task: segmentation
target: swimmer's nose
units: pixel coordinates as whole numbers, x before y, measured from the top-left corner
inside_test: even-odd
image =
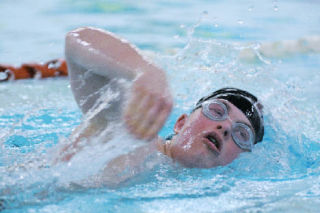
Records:
[[[232,126],[231,122],[225,121],[223,122],[219,122],[216,127],[216,128],[222,136],[224,140],[228,140],[228,139],[231,135],[231,126]]]

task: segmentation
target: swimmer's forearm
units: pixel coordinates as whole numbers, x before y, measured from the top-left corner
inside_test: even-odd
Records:
[[[102,171],[103,179],[104,184],[110,187],[116,187],[136,176],[151,169],[159,163],[159,161],[155,159],[157,156],[158,151],[157,150],[157,145],[155,141],[150,143],[136,149],[134,151],[124,155],[121,155],[110,161]]]
[[[151,71],[162,72],[161,70],[152,64],[140,55],[135,47],[124,40],[117,37],[111,33],[99,29],[91,28],[80,28],[68,33],[66,37],[66,41],[65,52],[67,63],[72,63],[82,67],[86,70],[90,70],[96,74],[104,76],[111,79],[119,77],[129,79],[134,79],[140,72]]]

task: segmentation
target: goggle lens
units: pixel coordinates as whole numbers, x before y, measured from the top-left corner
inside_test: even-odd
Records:
[[[251,129],[246,124],[240,123],[235,123],[233,125],[231,134],[233,139],[240,148],[251,151],[252,150],[253,142],[253,133]]]
[[[211,101],[213,102],[208,102],[203,104],[203,112],[206,116],[212,120],[219,121],[221,121],[227,119],[228,113],[226,106],[222,103],[217,101]]]

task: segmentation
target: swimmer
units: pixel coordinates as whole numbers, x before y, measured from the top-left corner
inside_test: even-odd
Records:
[[[264,132],[262,108],[256,97],[245,91],[234,88],[225,88],[218,90],[207,96],[200,99],[190,115],[184,114],[177,119],[173,129],[174,135],[164,140],[156,135],[164,124],[172,109],[173,100],[164,71],[148,61],[140,54],[137,49],[126,41],[117,37],[112,33],[93,28],[80,28],[67,33],[66,40],[65,53],[72,91],[75,98],[83,113],[88,113],[100,97],[98,91],[106,85],[112,85],[113,79],[125,79],[133,84],[127,93],[126,88],[114,88],[120,91],[120,97],[108,103],[108,108],[104,109],[92,118],[89,123],[80,132],[76,129],[71,135],[71,143],[63,147],[60,151],[59,161],[68,162],[83,146],[81,138],[90,139],[95,133],[104,129],[111,123],[123,120],[127,129],[134,137],[146,141],[146,145],[138,148],[131,153],[117,157],[109,162],[104,171],[106,182],[117,183],[126,179],[142,170],[141,165],[152,155],[159,152],[183,166],[189,168],[210,168],[228,164],[234,160],[242,152],[251,151],[256,143],[262,141]],[[132,173],[120,180],[112,175],[129,167],[133,169]],[[127,98],[129,102],[123,102]]]

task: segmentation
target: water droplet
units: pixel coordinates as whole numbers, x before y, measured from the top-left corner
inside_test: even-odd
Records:
[[[21,99],[26,100],[28,99],[28,96],[26,95],[21,95],[21,97],[20,95]]]
[[[204,15],[208,15],[208,11],[203,11],[202,14]]]
[[[252,12],[254,8],[255,7],[251,5],[250,7],[249,5],[248,11],[251,12]]]
[[[240,19],[236,22],[241,25],[244,24],[244,21]]]
[[[278,6],[278,2],[279,1],[275,0],[273,2],[273,9],[276,13],[279,9]]]
[[[185,25],[181,24],[180,27],[182,29],[186,28],[185,27]]]
[[[176,35],[172,38],[177,39],[181,38],[178,36],[180,35]]]

